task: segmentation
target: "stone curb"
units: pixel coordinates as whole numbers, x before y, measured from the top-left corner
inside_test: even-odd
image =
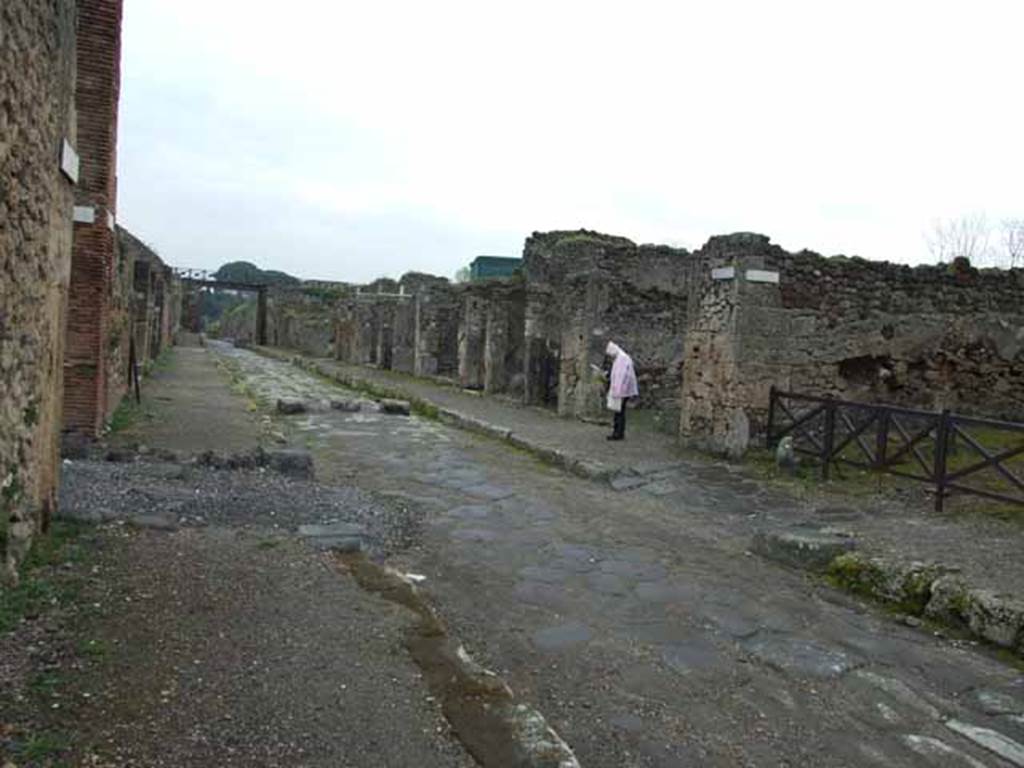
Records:
[[[457,700],[474,701],[487,715],[500,723],[499,739],[514,746],[516,765],[525,768],[580,768],[580,764],[571,748],[537,709],[519,699],[503,678],[474,659],[458,639],[450,635],[445,623],[414,581],[392,567],[373,563],[364,557],[349,556],[340,558],[363,589],[379,594],[385,599],[411,610],[420,617],[419,637],[435,639],[433,643],[423,643],[418,654],[415,642],[407,645],[415,662],[426,672],[430,667],[435,669],[434,675],[426,674],[428,685],[445,701]],[[490,764],[491,760],[475,751],[462,734],[459,738],[482,764]],[[440,685],[436,670],[443,670],[444,683]]]
[[[969,585],[958,573],[958,569],[934,563],[908,562],[854,552],[855,542],[818,540],[814,537],[832,536],[823,530],[808,538],[808,532],[784,530],[757,533],[750,550],[764,557],[797,568],[820,574],[835,587],[893,607],[910,617],[930,620],[968,634],[1024,658],[1024,599]]]
[[[376,398],[405,400],[411,404],[413,410],[438,419],[442,423],[502,441],[527,452],[544,462],[584,479],[610,483],[613,477],[635,473],[630,469],[612,466],[577,455],[537,442],[503,427],[419,397],[401,389],[336,370],[329,370],[313,360],[263,347],[253,347],[252,351],[277,360],[290,363],[325,378],[331,379],[346,387],[366,392]]]

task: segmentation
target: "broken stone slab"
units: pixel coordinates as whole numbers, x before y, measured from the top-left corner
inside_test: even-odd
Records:
[[[820,679],[837,679],[859,666],[859,662],[842,650],[823,646],[811,641],[776,634],[764,635],[760,633],[742,641],[740,645],[754,657],[766,664],[782,672],[804,677]]]
[[[629,474],[620,474],[610,478],[610,484],[613,490],[618,491],[624,491],[634,489],[649,483],[650,479],[645,477]]]
[[[945,723],[948,728],[981,747],[999,756],[1011,764],[1024,768],[1024,746],[1001,733],[991,729],[975,726],[955,719],[951,719]]]
[[[347,399],[332,399],[330,402],[330,409],[352,413],[362,411],[364,404],[361,400]]]
[[[312,457],[308,451],[293,449],[284,449],[282,450],[273,450],[265,452],[266,460],[266,466],[272,470],[289,477],[311,480],[314,476],[314,467]]]
[[[967,768],[986,768],[986,766],[972,757],[936,738],[919,734],[907,734],[902,737],[903,742],[913,751],[926,758],[940,760],[942,765],[955,765]]]
[[[329,524],[312,524],[300,525],[298,529],[299,535],[309,540],[314,547],[324,551],[329,550],[344,553],[355,553],[361,551],[366,534],[366,530],[363,525],[355,523],[338,522]]]
[[[130,526],[138,528],[168,531],[176,531],[178,527],[177,519],[173,516],[154,513],[152,514],[141,514],[130,517],[127,521]]]
[[[753,552],[766,558],[789,566],[823,573],[828,571],[830,564],[838,557],[853,551],[856,547],[855,539],[845,534],[809,528],[778,531],[762,531],[755,534],[751,548]]]
[[[982,711],[989,716],[1007,715],[1024,715],[1024,698],[1018,698],[1010,694],[1000,691],[988,689],[980,689],[974,692],[974,697]]]
[[[968,591],[967,624],[973,633],[1001,647],[1024,651],[1024,601],[992,592],[984,589],[973,589]]]
[[[914,561],[908,563],[877,557],[870,558],[851,552],[838,557],[829,565],[828,574],[833,583],[856,594],[899,605],[902,610],[915,616],[926,612],[926,607],[934,596],[934,585],[947,572],[942,566]]]
[[[999,646],[1014,650],[1019,654],[1024,654],[1024,600],[997,594],[989,590],[969,588],[960,578],[953,576],[943,576],[932,584],[931,596],[924,613],[931,618],[967,628],[976,635]]]
[[[645,476],[669,472],[683,468],[683,464],[677,461],[651,460],[646,461],[642,461],[632,466],[632,470],[638,475]]]
[[[305,413],[307,409],[306,405],[303,401],[288,399],[278,399],[276,403],[276,408],[277,412],[286,415],[292,415]]]
[[[409,416],[412,409],[408,401],[395,399],[381,399],[380,404],[381,412],[388,414]]]
[[[583,459],[572,459],[569,469],[572,473],[585,479],[592,480],[606,480],[614,474],[614,468],[600,462]]]

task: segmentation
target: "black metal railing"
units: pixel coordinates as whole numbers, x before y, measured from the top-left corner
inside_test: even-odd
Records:
[[[772,449],[783,437],[792,436],[794,453],[819,460],[823,479],[828,479],[832,470],[847,465],[928,483],[935,487],[935,507],[942,510],[945,497],[953,491],[1024,506],[1024,423],[969,417],[948,411],[936,412],[877,404],[869,404],[771,389],[767,434],[767,446]]]

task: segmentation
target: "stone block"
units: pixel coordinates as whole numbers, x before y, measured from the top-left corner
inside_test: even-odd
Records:
[[[310,480],[314,479],[314,467],[312,457],[307,451],[295,449],[266,451],[266,463],[269,468],[283,475],[294,478]]]
[[[363,404],[361,401],[352,399],[334,399],[330,400],[330,409],[346,412],[358,412],[363,409]]]
[[[754,537],[751,550],[768,559],[793,567],[824,573],[835,558],[852,551],[856,548],[856,541],[851,537],[839,533],[809,528],[778,531],[758,532]]]
[[[385,399],[380,401],[381,412],[388,414],[399,415],[410,415],[411,407],[409,401],[394,399]]]
[[[299,525],[298,534],[309,541],[316,548],[322,550],[329,550],[344,553],[354,553],[362,550],[367,531],[364,526],[357,523],[338,522],[327,524],[315,524]]]

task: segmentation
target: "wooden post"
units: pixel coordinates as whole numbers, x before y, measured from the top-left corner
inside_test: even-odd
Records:
[[[825,411],[825,432],[823,442],[822,469],[822,478],[827,481],[830,473],[830,465],[834,448],[836,405],[831,395],[827,397]]]
[[[943,510],[947,479],[947,456],[951,422],[949,409],[944,409],[940,414],[936,432],[934,475],[936,490],[935,511],[940,514]]]
[[[257,305],[256,330],[257,344],[261,346],[266,346],[267,342],[267,324],[266,320],[267,304],[266,287],[258,289],[257,296]]]
[[[880,471],[884,469],[886,462],[888,438],[888,433],[890,425],[890,415],[888,411],[879,409],[877,419],[875,469]]]

